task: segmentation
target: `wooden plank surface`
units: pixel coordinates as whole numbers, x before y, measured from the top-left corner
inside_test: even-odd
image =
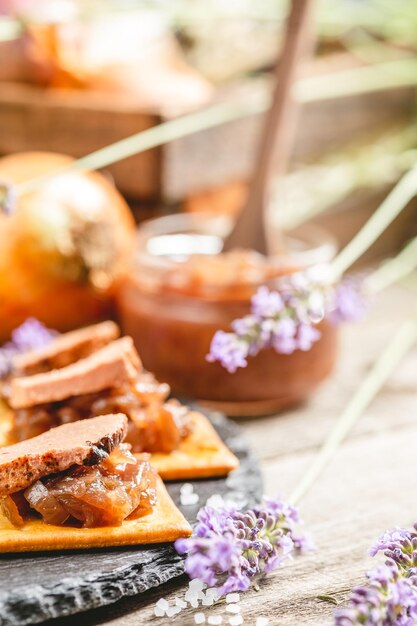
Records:
[[[296,559],[265,579],[257,592],[251,591],[243,596],[240,603],[245,624],[255,624],[256,615],[269,616],[271,626],[331,626],[334,605],[320,600],[319,595],[331,595],[342,605],[350,588],[363,580],[365,571],[373,562],[366,552],[373,541],[384,529],[398,525],[409,525],[417,520],[417,506],[415,502],[417,459],[414,450],[417,443],[417,348],[415,348],[392,376],[321,477],[300,505],[301,512],[318,548],[315,553]],[[341,334],[340,359],[335,375],[313,396],[308,404],[279,416],[241,422],[260,460],[265,480],[265,492],[271,496],[278,494],[288,495],[307,468],[325,435],[387,341],[415,303],[416,294],[397,287],[374,299],[367,317],[361,324],[345,326]],[[78,616],[77,625],[137,626],[168,623],[153,616],[154,602],[161,597],[171,599],[183,593],[186,581],[180,580],[145,596],[126,599],[112,606]],[[174,622],[186,626],[194,624],[194,612],[183,611]],[[62,626],[74,623],[73,618],[58,620]],[[211,610],[210,614],[223,613],[222,606]]]

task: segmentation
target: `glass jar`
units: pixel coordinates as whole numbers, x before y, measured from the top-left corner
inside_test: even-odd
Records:
[[[231,322],[249,313],[251,297],[262,283],[273,288],[275,280],[294,270],[329,262],[337,251],[334,241],[320,229],[310,226],[299,229],[286,239],[286,247],[290,251],[285,257],[273,254],[268,260],[271,268],[267,277],[251,268],[234,281],[233,276],[200,276],[198,281],[185,280],[184,262],[192,255],[214,255],[220,253],[223,238],[230,228],[229,218],[211,217],[195,214],[181,214],[153,220],[139,229],[136,254],[134,265],[123,279],[118,289],[117,300],[123,331],[133,337],[145,368],[154,373],[159,380],[169,383],[174,394],[192,398],[234,416],[248,416],[272,413],[304,400],[320,382],[330,374],[335,363],[337,342],[335,327],[325,319],[320,324],[321,337],[308,352],[297,350],[290,355],[278,354],[274,349],[267,349],[249,358],[247,367],[230,374],[218,363],[208,362],[206,358],[213,335],[221,329],[229,332]]]

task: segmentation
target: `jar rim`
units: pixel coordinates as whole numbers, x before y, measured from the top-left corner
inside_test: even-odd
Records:
[[[147,270],[159,273],[177,268],[195,252],[185,253],[183,251],[187,236],[192,239],[199,236],[198,243],[199,247],[198,254],[206,254],[210,256],[221,252],[222,242],[232,228],[233,220],[228,216],[215,216],[203,213],[180,213],[147,220],[138,228],[134,261],[135,269]],[[314,224],[302,224],[285,235],[285,239],[290,253],[285,255],[281,254],[272,254],[268,259],[281,268],[291,265],[303,269],[316,265],[324,265],[330,262],[335,256],[338,248],[336,238],[324,229]],[[246,285],[257,284],[259,280],[252,280],[249,274]],[[171,245],[171,251],[162,252],[167,246]],[[178,252],[174,250],[178,245]],[[218,285],[213,283],[213,287]],[[210,287],[210,283],[205,286]]]

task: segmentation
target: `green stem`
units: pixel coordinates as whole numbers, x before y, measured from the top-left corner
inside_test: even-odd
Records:
[[[362,67],[349,69],[332,74],[325,74],[299,80],[295,87],[295,95],[300,102],[309,102],[344,97],[388,89],[409,86],[417,84],[417,62],[415,58],[373,64]]]
[[[21,194],[31,191],[53,176],[69,171],[91,171],[105,167],[123,159],[197,132],[263,112],[269,107],[270,97],[265,93],[243,102],[222,102],[204,109],[158,125],[105,147],[75,161],[69,165],[32,180],[16,185],[16,193]],[[297,96],[301,102],[310,102],[328,98],[344,97],[352,93],[364,93],[376,89],[389,89],[399,84],[406,85],[417,85],[417,60],[378,64],[373,66],[344,71],[329,75],[300,80],[295,87]],[[376,82],[371,78],[375,74],[379,75]],[[350,93],[346,88],[347,84],[351,89]]]
[[[400,281],[412,273],[417,267],[417,237],[414,237],[403,249],[398,255],[384,263],[364,280],[363,287],[365,294],[373,295]]]
[[[394,336],[388,346],[382,353],[337,420],[324,442],[319,452],[289,498],[292,503],[297,503],[305,496],[327,465],[335,455],[339,447],[384,384],[388,378],[417,340],[417,314],[403,324]]]
[[[335,280],[339,279],[345,272],[378,238],[391,223],[400,213],[417,192],[417,165],[416,165],[405,174],[391,191],[371,217],[341,252],[337,256],[332,263],[332,267]]]

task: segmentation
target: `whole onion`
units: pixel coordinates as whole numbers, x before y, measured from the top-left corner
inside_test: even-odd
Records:
[[[126,202],[110,182],[100,173],[65,172],[54,176],[43,182],[33,191],[19,195],[7,213],[0,214],[0,341],[5,340],[12,329],[31,316],[43,321],[48,326],[63,331],[111,315],[114,285],[132,251],[134,232],[134,221]],[[13,185],[55,171],[71,162],[72,158],[64,155],[44,152],[27,152],[0,158],[0,182]]]

